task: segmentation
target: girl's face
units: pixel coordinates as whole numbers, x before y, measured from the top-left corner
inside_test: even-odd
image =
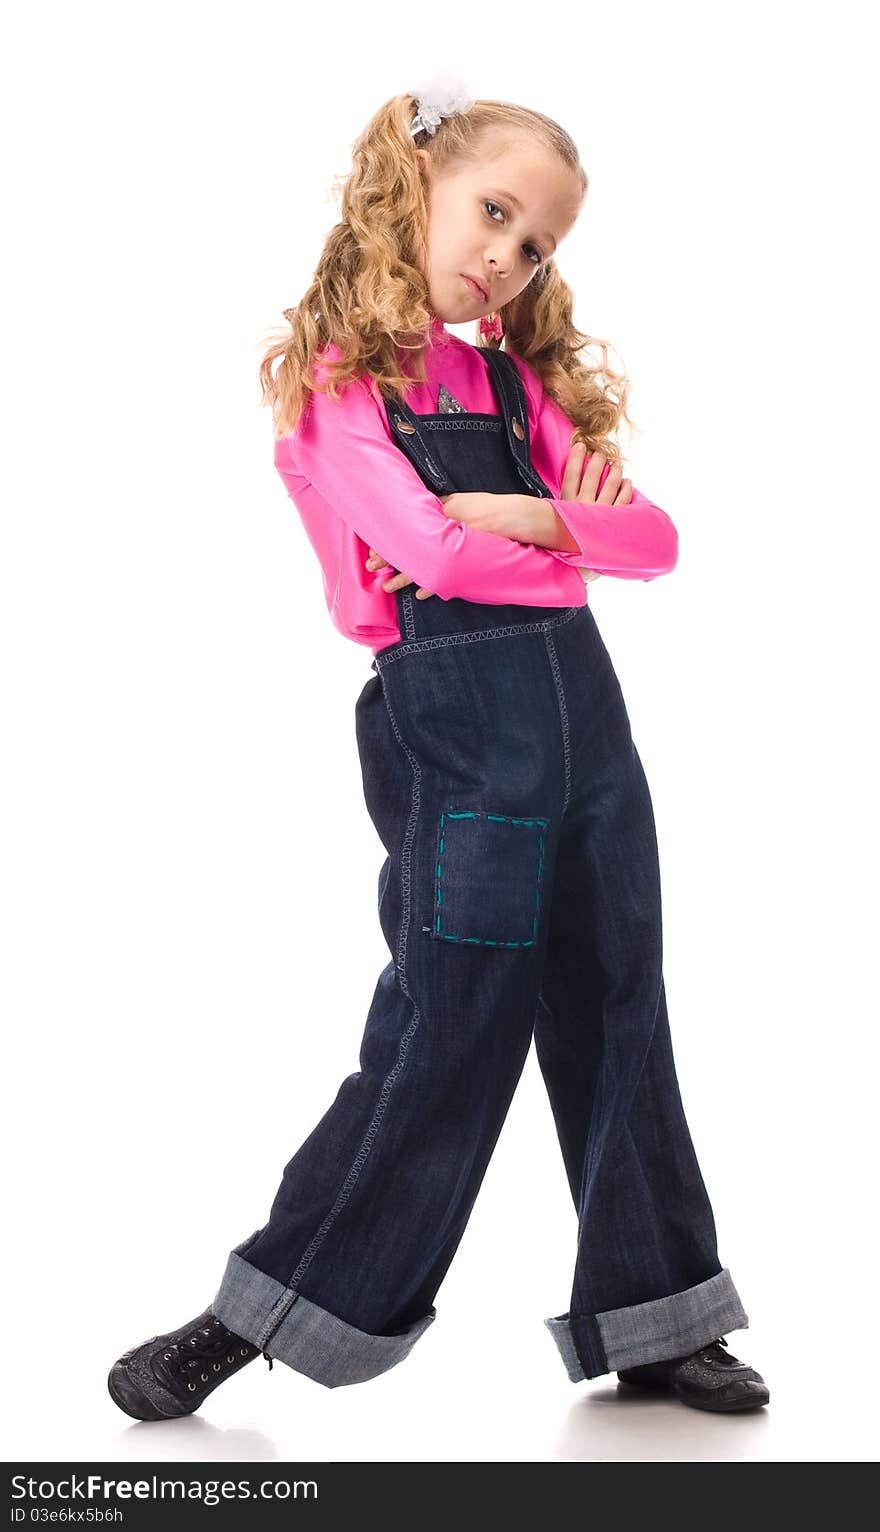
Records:
[[[583,200],[579,182],[559,158],[536,146],[502,150],[474,167],[460,168],[439,177],[434,173],[430,153],[425,148],[414,151],[428,180],[428,277],[431,308],[440,319],[451,324],[464,323],[496,310],[519,294],[546,260],[552,257],[578,216]],[[471,278],[483,286],[485,297],[466,279]]]

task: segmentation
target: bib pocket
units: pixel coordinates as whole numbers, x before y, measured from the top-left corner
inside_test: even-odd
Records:
[[[550,820],[538,817],[516,817],[490,811],[449,809],[440,813],[433,876],[433,915],[430,933],[432,939],[511,949],[527,949],[536,945],[541,908],[545,843],[545,833]]]

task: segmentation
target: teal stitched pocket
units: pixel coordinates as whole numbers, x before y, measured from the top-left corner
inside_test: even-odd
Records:
[[[430,934],[433,939],[510,949],[526,949],[536,945],[540,917],[546,829],[550,820],[538,817],[517,817],[486,811],[449,809],[440,814],[433,881],[433,917]]]

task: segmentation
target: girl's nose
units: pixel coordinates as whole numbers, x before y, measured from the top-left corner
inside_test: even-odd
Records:
[[[488,271],[494,271],[499,279],[509,276],[516,264],[518,246],[511,236],[500,241],[498,237],[493,240],[491,245],[486,251],[486,267]]]
[[[511,268],[511,263],[502,257],[496,255],[493,259],[491,255],[486,258],[486,269],[491,275],[493,287],[508,276]]]

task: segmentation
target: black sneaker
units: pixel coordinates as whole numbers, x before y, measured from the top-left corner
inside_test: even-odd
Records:
[[[730,1354],[724,1337],[719,1337],[690,1355],[646,1364],[618,1371],[617,1376],[622,1382],[647,1388],[670,1391],[685,1403],[701,1409],[717,1411],[736,1411],[761,1407],[769,1402],[769,1390],[760,1374]]]
[[[115,1403],[130,1416],[140,1420],[160,1420],[186,1415],[196,1411],[213,1389],[260,1354],[259,1348],[228,1330],[209,1308],[198,1317],[174,1332],[157,1336],[123,1354],[111,1369],[108,1378],[108,1389]],[[271,1367],[272,1362],[267,1353],[262,1352]]]

